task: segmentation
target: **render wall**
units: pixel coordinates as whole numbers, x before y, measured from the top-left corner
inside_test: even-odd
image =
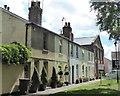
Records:
[[[25,44],[25,32],[26,28],[25,23],[26,21],[12,13],[7,10],[2,10],[2,44],[6,44],[10,43],[14,41],[21,42],[19,43]]]
[[[11,64],[10,65],[6,64],[7,65],[3,64],[2,65],[2,94],[14,92],[18,91],[19,87],[19,79],[22,78],[23,78],[23,72],[24,66],[23,65],[19,65]]]
[[[0,8],[0,44],[2,44],[2,10]],[[2,92],[2,64],[0,64],[0,95]],[[1,51],[0,54],[0,63],[2,61],[1,58]]]

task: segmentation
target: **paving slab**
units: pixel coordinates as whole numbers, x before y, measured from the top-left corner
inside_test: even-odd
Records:
[[[86,85],[91,83],[100,81],[100,79],[95,79],[97,80],[94,80],[86,82],[75,84],[69,84],[68,86],[64,86],[57,88],[53,88],[47,87],[45,91],[38,91],[35,93],[30,93],[26,95],[23,96],[46,96],[52,94],[53,94],[64,91],[70,89],[80,86]]]

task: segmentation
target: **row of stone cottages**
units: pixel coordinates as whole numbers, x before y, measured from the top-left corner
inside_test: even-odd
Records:
[[[47,75],[47,79],[50,80],[52,73],[53,65],[55,68],[57,73],[61,70],[64,72],[68,71],[69,73],[68,77],[66,79],[64,75],[62,78],[63,82],[67,81],[70,83],[75,83],[77,79],[83,78],[81,79],[87,78],[89,79],[98,78],[99,72],[100,70],[104,70],[103,67],[103,61],[104,51],[100,40],[100,36],[98,35],[93,37],[85,38],[77,38],[75,39],[72,32],[72,29],[69,22],[66,22],[63,28],[63,33],[59,35],[45,28],[41,27],[41,19],[40,19],[42,12],[40,15],[41,10],[40,6],[40,2],[33,2],[32,0],[31,6],[29,9],[29,21],[15,14],[4,8],[0,8],[0,25],[2,30],[1,31],[0,36],[2,39],[2,44],[8,44],[14,41],[20,42],[20,43],[25,45],[32,51],[32,55],[29,63],[24,66],[22,65],[7,65],[2,64],[2,67],[0,67],[2,71],[2,77],[0,81],[0,88],[1,94],[9,93],[17,91],[19,88],[19,79],[22,78],[27,78],[31,79],[32,76],[34,71],[35,66],[38,71],[40,75],[43,67],[46,69]],[[39,18],[34,18],[36,14],[37,14]],[[23,70],[26,69],[27,67],[27,70]]]

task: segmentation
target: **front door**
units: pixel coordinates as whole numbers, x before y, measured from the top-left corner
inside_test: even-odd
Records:
[[[74,66],[72,66],[72,83],[74,83]]]

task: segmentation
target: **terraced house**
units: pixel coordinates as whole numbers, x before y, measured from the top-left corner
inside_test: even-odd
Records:
[[[77,80],[82,79],[93,79],[94,77],[94,56],[93,52],[89,51],[86,47],[84,47],[79,44],[74,42],[74,34],[72,33],[72,29],[69,22],[68,23],[66,22],[63,28],[63,33],[62,35],[68,38],[69,42],[68,40],[68,46],[69,44],[68,49],[69,47],[68,51],[70,52],[68,52],[69,62],[68,60],[70,73],[69,80],[69,82],[72,83],[76,83]]]
[[[62,34],[58,34],[49,30],[48,29],[41,26],[42,24],[41,19],[42,21],[42,10],[40,7],[40,2],[38,1],[33,1],[31,2],[31,6],[29,9],[29,20],[25,20],[25,19],[9,11],[6,5],[5,4],[5,8],[0,8],[0,21],[2,21],[1,25],[0,23],[0,28],[2,25],[0,36],[1,39],[2,37],[1,43],[4,44],[8,44],[15,41],[25,45],[26,46],[31,50],[32,54],[32,55],[28,63],[24,65],[12,65],[12,69],[9,65],[3,65],[2,63],[2,72],[1,76],[2,78],[0,81],[0,86],[2,86],[1,93],[2,94],[10,93],[15,92],[19,90],[20,82],[19,80],[22,78],[26,78],[31,81],[32,81],[33,75],[35,71],[36,70],[38,74],[40,79],[41,79],[40,75],[43,68],[43,66],[47,74],[48,84],[46,85],[50,86],[50,82],[53,71],[53,66],[58,76],[58,80],[62,79],[60,80],[63,82],[76,83],[76,81],[81,79],[83,80],[87,79],[89,80],[95,78],[96,66],[94,60],[95,62],[95,56],[94,51],[89,49],[89,47],[82,46],[81,43],[77,42],[74,41],[74,34],[72,33],[72,29],[70,25],[70,22],[66,22],[63,28]],[[61,77],[58,73],[62,70],[63,74]],[[103,54],[99,53],[102,54],[100,58],[102,58]]]
[[[94,69],[96,78],[99,78],[100,74],[104,74],[104,50],[101,42],[100,37],[98,34],[97,36],[89,37],[75,38],[75,42],[87,48],[89,48],[87,49],[91,51],[94,53],[94,57],[95,71]]]

